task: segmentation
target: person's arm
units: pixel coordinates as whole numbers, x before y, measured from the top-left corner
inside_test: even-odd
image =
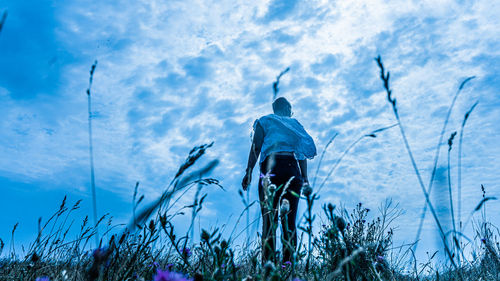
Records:
[[[245,175],[242,181],[242,186],[243,190],[247,189],[251,182],[251,175],[254,167],[257,161],[262,147],[264,136],[264,131],[261,125],[257,122],[250,151],[246,170]]]
[[[310,185],[309,186],[309,182],[307,174],[307,159],[303,159],[305,160],[299,160],[299,166],[303,180],[303,184],[301,190],[302,194],[307,197],[308,197],[311,195],[312,191],[312,189]]]

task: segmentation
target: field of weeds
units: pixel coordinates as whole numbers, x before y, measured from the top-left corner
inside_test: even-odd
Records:
[[[417,263],[414,253],[418,240],[413,245],[393,246],[394,222],[403,209],[391,201],[382,202],[378,210],[368,210],[361,202],[350,209],[329,204],[322,206],[323,216],[328,219],[318,229],[312,207],[317,200],[324,182],[313,187],[313,193],[297,194],[307,207],[301,221],[298,246],[291,262],[261,263],[260,243],[239,245],[239,234],[234,229],[229,235],[223,234],[219,226],[201,230],[200,237],[193,237],[194,221],[203,206],[205,196],[199,192],[204,186],[211,185],[221,187],[218,180],[207,176],[219,163],[215,160],[198,170],[192,171],[192,167],[213,144],[207,144],[194,147],[161,196],[148,204],[141,204],[144,197],[134,193],[134,213],[127,226],[108,225],[106,233],[98,233],[99,227],[107,222],[107,216],[97,218],[95,212],[93,220],[87,217],[79,226],[70,223],[73,212],[79,208],[80,202],[70,203],[64,200],[52,217],[45,221],[39,220],[38,234],[35,239],[24,251],[23,255],[16,254],[16,245],[7,246],[0,239],[0,280],[7,280],[248,280],[500,280],[500,262],[499,229],[488,222],[485,213],[486,205],[497,198],[487,196],[483,186],[483,198],[465,220],[455,217],[454,207],[458,202],[454,202],[452,194],[460,191],[460,184],[456,187],[448,186],[449,198],[453,230],[445,233],[429,196],[433,183],[439,152],[450,114],[456,99],[462,89],[473,77],[468,78],[461,83],[450,106],[436,150],[436,158],[429,185],[424,184],[405,135],[404,125],[400,120],[396,101],[390,87],[390,75],[384,68],[380,56],[376,60],[380,71],[380,77],[397,122],[402,138],[426,201],[417,238],[427,209],[431,213],[439,232],[447,259],[443,265],[434,261],[435,252],[425,263]],[[192,205],[185,206],[184,212],[174,211],[172,207],[186,191],[198,188]],[[89,124],[89,151],[93,183],[91,108],[91,90],[92,79],[97,63],[91,67],[88,94]],[[461,151],[463,132],[467,120],[474,109],[475,104],[464,116],[460,132],[453,132],[448,139],[448,156],[457,137]],[[172,219],[184,215],[191,223],[186,233],[178,233]],[[330,176],[342,159],[362,138],[373,138],[386,127],[364,135],[351,144],[331,169]],[[472,222],[472,215],[482,213],[481,220],[474,222],[474,237],[468,237],[461,232]],[[241,214],[240,219],[255,202],[247,202],[241,190],[240,195],[246,206]],[[269,185],[266,196],[271,202],[276,190]],[[67,235],[77,227],[79,231],[78,238]],[[278,262],[281,258],[281,254],[279,250],[273,254]],[[281,215],[289,211],[284,204],[280,209]],[[17,225],[12,229],[13,242]],[[92,184],[93,198],[95,203],[95,188]],[[276,92],[279,78],[273,86]]]
[[[203,230],[199,242],[193,246],[187,243],[190,238],[189,233],[177,234],[170,221],[174,215],[165,210],[160,213],[155,211],[153,216],[129,228],[134,230],[112,235],[108,241],[100,240],[101,248],[88,247],[96,237],[96,228],[86,220],[81,223],[78,239],[68,239],[67,234],[71,225],[67,224],[68,217],[78,208],[79,201],[71,205],[64,201],[53,217],[41,225],[39,235],[29,247],[25,256],[19,256],[14,252],[4,255],[0,263],[0,280],[215,280],[498,280],[500,271],[498,236],[498,230],[486,222],[480,225],[474,240],[466,244],[475,252],[467,259],[461,248],[451,254],[456,267],[450,263],[437,267],[430,256],[429,262],[415,264],[412,255],[412,245],[394,247],[392,243],[393,233],[391,223],[399,214],[399,207],[390,201],[385,201],[376,212],[368,209],[360,202],[352,211],[338,210],[331,203],[322,207],[328,222],[317,231],[311,231],[312,224],[304,225],[294,262],[260,264],[260,245],[250,245],[244,250],[233,241],[233,237],[221,235],[219,229]],[[200,199],[193,207],[194,217],[203,204]],[[376,213],[373,220],[366,219],[371,212]],[[278,261],[281,253],[276,252]],[[105,222],[103,217],[98,223]]]

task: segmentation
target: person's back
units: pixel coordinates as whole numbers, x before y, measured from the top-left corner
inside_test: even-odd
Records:
[[[307,159],[313,158],[316,154],[316,148],[312,139],[297,120],[291,117],[291,106],[285,98],[279,98],[273,102],[273,113],[257,119],[254,123],[254,135],[246,172],[242,182],[243,190],[247,189],[251,181],[252,170],[260,154],[260,168],[261,176],[259,182],[259,195],[263,220],[262,243],[262,261],[275,260],[275,233],[278,221],[277,207],[280,203],[285,211],[281,217],[283,240],[283,261],[292,261],[292,255],[296,247],[297,237],[295,222],[299,198],[292,193],[299,194],[304,183],[308,185],[307,168]]]
[[[268,155],[275,152],[293,152],[297,160],[303,160],[307,158],[312,158],[316,154],[316,150],[313,139],[309,136],[300,123],[295,119],[291,117],[283,116],[276,114],[269,114],[257,119],[254,123],[254,130],[256,130],[258,125],[260,125],[263,131],[264,137],[261,150],[260,158],[260,162],[263,162]]]

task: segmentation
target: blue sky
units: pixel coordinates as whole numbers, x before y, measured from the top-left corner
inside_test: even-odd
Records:
[[[319,175],[320,182],[346,147],[361,135],[396,122],[378,78],[379,73],[373,58],[380,54],[391,73],[393,91],[409,141],[426,184],[430,176],[435,148],[447,109],[460,82],[468,76],[477,76],[464,89],[456,103],[445,138],[460,127],[465,112],[478,100],[478,105],[468,121],[464,134],[463,161],[463,217],[468,215],[481,198],[480,184],[484,184],[488,195],[498,196],[500,141],[500,79],[499,4],[487,1],[267,1],[24,1],[7,0],[0,3],[0,11],[8,10],[8,16],[0,35],[0,107],[3,117],[0,121],[0,182],[3,192],[1,201],[0,238],[9,242],[12,226],[19,221],[17,240],[27,243],[35,237],[38,216],[48,217],[57,208],[65,193],[71,203],[83,198],[83,207],[74,217],[90,214],[86,90],[90,65],[98,59],[93,88],[95,164],[99,214],[111,213],[117,222],[125,222],[130,216],[133,189],[136,181],[140,182],[139,191],[150,201],[159,195],[193,146],[215,141],[201,164],[216,158],[222,161],[212,175],[220,180],[226,192],[210,186],[200,223],[208,227],[216,222],[234,221],[243,208],[237,193],[246,165],[253,121],[260,116],[271,112],[272,84],[277,74],[288,66],[291,70],[281,79],[280,94],[291,101],[295,117],[305,126],[321,151],[333,134],[340,134],[326,153]],[[325,203],[344,204],[351,210],[358,201],[375,210],[386,198],[392,198],[405,213],[397,220],[396,239],[398,243],[412,241],[424,199],[398,130],[394,128],[379,134],[377,138],[363,140],[345,159],[323,189],[317,207]],[[440,157],[438,179],[434,187],[438,194],[447,188],[446,171],[446,147],[444,143]],[[424,230],[425,250],[436,247],[434,224],[428,214]],[[452,149],[452,184],[456,187],[457,151]],[[318,157],[310,162],[309,175],[313,176],[318,163]],[[492,214],[500,212],[499,203],[493,201],[488,210]],[[180,200],[179,207],[192,201],[192,192]],[[250,196],[257,198],[255,174]],[[439,206],[445,196],[431,195]],[[491,215],[490,219],[498,225],[500,217]]]

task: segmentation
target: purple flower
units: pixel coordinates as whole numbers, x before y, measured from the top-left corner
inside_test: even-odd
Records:
[[[191,279],[189,279],[182,274],[181,273],[173,272],[166,270],[157,269],[157,272],[155,276],[154,277],[154,281],[191,281]]]
[[[284,265],[289,266],[291,266],[291,262],[290,261],[286,261],[285,263],[284,261]]]
[[[155,261],[154,263],[153,261],[153,263],[148,266],[151,267],[157,268],[159,265],[159,263]]]
[[[261,173],[260,176],[260,178],[271,177],[275,176],[275,174],[271,174],[269,173],[265,174]]]
[[[92,257],[93,256],[95,260],[100,260],[106,256],[107,251],[107,247],[101,247],[103,248],[99,248],[95,249],[92,253]]]
[[[190,248],[186,248],[188,247],[182,249],[182,255],[186,257],[190,257],[192,254],[190,250]]]
[[[385,259],[384,256],[378,255],[376,258],[377,262],[381,263],[384,262]]]
[[[50,281],[49,277],[45,276],[41,277],[36,278],[36,281]]]

